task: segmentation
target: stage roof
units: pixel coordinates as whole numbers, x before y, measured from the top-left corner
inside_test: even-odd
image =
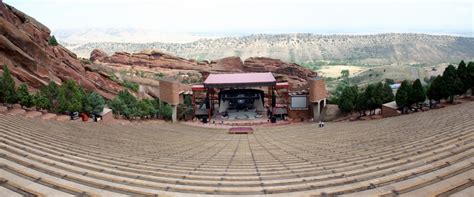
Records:
[[[272,86],[276,85],[276,81],[272,73],[269,72],[265,73],[246,73],[224,74],[210,74],[204,82],[204,87],[209,88],[242,87],[246,87],[267,86]]]

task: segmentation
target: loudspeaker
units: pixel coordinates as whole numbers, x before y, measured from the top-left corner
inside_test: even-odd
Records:
[[[272,94],[272,101],[271,106],[274,107],[276,106],[276,98],[275,94]]]
[[[206,97],[205,102],[206,109],[210,109],[210,101],[208,97]]]

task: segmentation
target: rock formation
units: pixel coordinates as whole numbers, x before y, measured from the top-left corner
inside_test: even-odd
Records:
[[[86,65],[79,60],[76,55],[61,45],[53,46],[48,43],[50,36],[50,30],[45,26],[34,19],[11,6],[5,4],[0,0],[0,65],[6,64],[12,72],[13,77],[19,82],[27,83],[33,89],[37,89],[49,83],[50,81],[54,81],[60,84],[67,79],[72,79],[85,88],[89,90],[96,91],[110,100],[118,91],[122,89],[121,85],[106,78],[99,74],[86,69]]]
[[[279,81],[287,81],[294,87],[299,87],[306,83],[307,78],[316,77],[318,74],[313,71],[295,64],[286,63],[281,60],[261,57],[252,57],[243,61],[238,57],[228,57],[209,62],[205,61],[198,61],[177,57],[164,53],[155,51],[149,52],[134,53],[118,52],[108,57],[103,51],[95,49],[91,54],[91,60],[94,60],[93,64],[100,64],[106,66],[115,68],[128,67],[132,67],[147,71],[165,73],[170,70],[177,70],[187,72],[198,72],[203,75],[210,73],[228,73],[251,72],[272,72]]]

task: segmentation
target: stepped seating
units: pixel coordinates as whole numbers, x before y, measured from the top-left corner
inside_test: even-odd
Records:
[[[37,118],[42,116],[43,115],[42,112],[36,111],[29,111],[25,113],[25,117],[33,118]]]
[[[256,127],[252,135],[234,135],[223,129],[198,128],[183,124],[170,124],[166,123],[148,124],[110,125],[72,121],[42,120],[45,115],[37,119],[20,116],[0,115],[0,194],[34,196],[163,196],[223,195],[317,196],[463,196],[473,190],[474,168],[474,103],[470,102],[446,108],[387,119],[372,120],[367,122],[329,123],[322,129],[311,124],[285,125],[274,127]]]

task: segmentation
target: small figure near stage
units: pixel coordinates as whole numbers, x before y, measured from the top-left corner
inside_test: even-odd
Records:
[[[323,121],[319,121],[319,126],[320,128],[324,127],[324,122]]]

